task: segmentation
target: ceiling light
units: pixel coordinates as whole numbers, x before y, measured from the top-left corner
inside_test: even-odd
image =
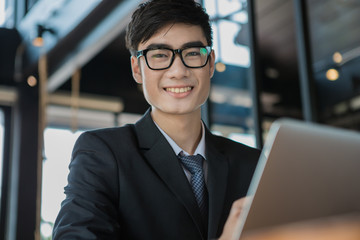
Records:
[[[42,37],[36,36],[38,37],[34,38],[32,42],[33,46],[37,47],[41,47],[43,46],[43,42],[44,42]]]
[[[333,68],[328,70],[327,70],[326,74],[326,78],[331,81],[334,81],[338,79],[339,78],[339,74],[338,70],[337,70]]]
[[[333,55],[333,60],[334,62],[339,64],[340,63],[343,61],[343,58],[341,53],[339,52],[335,52]]]
[[[216,67],[215,65],[217,71],[220,72],[224,72],[226,69],[226,65],[224,63],[220,62],[216,63]]]
[[[47,28],[40,24],[38,24],[37,27],[37,36],[33,39],[32,44],[37,47],[42,47],[44,44],[43,34],[46,32],[48,32],[52,34],[56,34],[56,32],[51,28]]]
[[[33,87],[37,85],[37,79],[33,76],[29,76],[27,79],[27,84],[31,87]]]

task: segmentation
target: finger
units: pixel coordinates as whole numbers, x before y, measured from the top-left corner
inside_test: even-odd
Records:
[[[252,198],[251,196],[247,196],[239,199],[233,202],[231,210],[229,215],[235,215],[235,216],[240,214],[243,209],[247,206],[247,204],[251,202]]]

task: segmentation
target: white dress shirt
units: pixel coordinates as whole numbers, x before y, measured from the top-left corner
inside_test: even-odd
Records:
[[[203,168],[204,172],[205,182],[207,182],[207,165],[205,151],[205,132],[203,122],[201,122],[202,129],[202,135],[199,143],[193,155],[195,155],[199,154],[203,157],[205,161],[203,161]],[[177,145],[175,141],[169,136],[154,122],[160,131],[164,136],[169,143],[172,148],[177,156],[181,153],[182,154],[187,156],[191,155]],[[191,178],[191,174],[183,165],[183,169],[189,182],[190,182]]]

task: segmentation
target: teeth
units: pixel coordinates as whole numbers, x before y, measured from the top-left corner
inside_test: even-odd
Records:
[[[166,92],[167,91],[175,93],[183,93],[191,90],[193,88],[189,87],[185,87],[183,88],[166,88]]]

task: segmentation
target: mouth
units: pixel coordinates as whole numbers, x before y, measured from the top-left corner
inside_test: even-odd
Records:
[[[187,87],[170,87],[164,88],[165,91],[173,93],[185,93],[190,91],[194,88],[189,86]]]

